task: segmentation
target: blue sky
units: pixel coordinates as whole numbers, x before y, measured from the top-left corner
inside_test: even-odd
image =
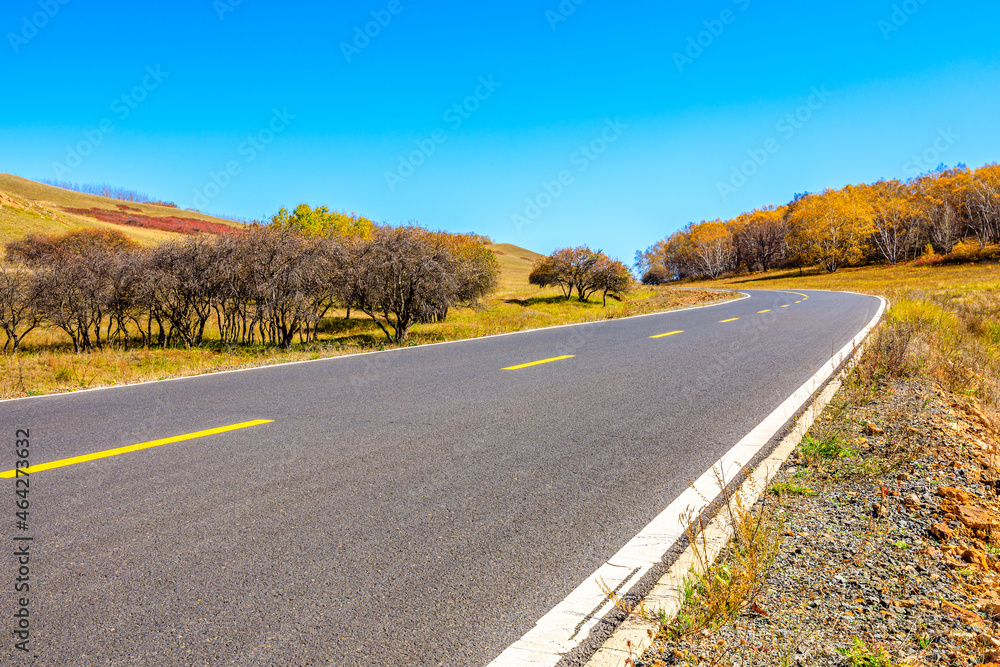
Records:
[[[795,193],[883,178],[906,178],[941,163],[979,165],[1000,159],[1000,56],[994,30],[1000,23],[1000,6],[992,2],[839,0],[836,4],[737,0],[609,3],[596,0],[522,0],[486,6],[469,2],[417,0],[264,3],[260,0],[181,0],[160,4],[71,0],[8,0],[0,11],[4,103],[0,108],[0,170],[30,178],[111,183],[209,212],[256,219],[301,202],[364,214],[377,220],[483,234],[545,253],[562,246],[586,243],[630,262],[636,252],[693,220],[728,218],[755,207],[788,202]]]

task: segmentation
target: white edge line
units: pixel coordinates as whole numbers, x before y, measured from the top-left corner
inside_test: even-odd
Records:
[[[882,318],[887,306],[886,298],[863,295],[880,300],[879,309],[866,326],[808,380],[757,426],[714,464],[610,559],[539,620],[534,627],[491,662],[488,667],[511,667],[522,666],[553,667],[567,654],[579,646],[614,605],[604,594],[599,581],[614,591],[628,577],[634,586],[653,567],[660,564],[664,556],[684,534],[683,517],[700,513],[722,493],[724,485],[737,478],[739,473],[768,443],[853,353]],[[619,596],[625,596],[630,589],[617,591]]]
[[[738,290],[717,290],[731,292],[741,295],[740,297],[706,305],[686,307],[618,318],[597,320],[514,331],[471,338],[420,344],[416,346],[347,354],[316,359],[273,363],[221,371],[215,371],[159,380],[149,380],[133,383],[112,385],[34,396],[0,399],[0,404],[18,401],[36,400],[72,396],[90,392],[131,388],[144,385],[195,379],[211,376],[252,371],[257,371],[323,362],[332,362],[345,359],[351,359],[370,355],[394,353],[407,350],[462,343],[473,341],[580,326],[593,325],[660,315],[666,315],[731,304],[750,298],[750,295]]]

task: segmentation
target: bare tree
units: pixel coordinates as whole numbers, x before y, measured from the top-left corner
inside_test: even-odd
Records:
[[[37,306],[37,286],[31,273],[20,267],[0,267],[0,327],[5,335],[4,353],[9,350],[15,354],[19,352],[20,345],[25,336],[40,325],[44,318]]]
[[[400,344],[406,342],[411,326],[429,312],[459,304],[462,296],[462,286],[454,258],[448,251],[429,239],[426,230],[413,227],[398,228],[377,228],[371,240],[356,241],[350,245],[351,256],[342,278],[341,299],[369,316],[382,331],[390,342]]]

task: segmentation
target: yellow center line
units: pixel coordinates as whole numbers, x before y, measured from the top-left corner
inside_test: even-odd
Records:
[[[800,300],[801,301],[796,301],[795,304],[799,304],[803,302]]]
[[[772,311],[769,309],[766,310],[758,311],[757,315],[758,314],[764,314]]]
[[[727,323],[736,321],[740,319],[741,318],[730,318],[732,319],[723,320],[718,323]]]
[[[675,331],[671,332],[652,336],[648,338],[655,339],[676,335],[680,334],[685,332],[683,331]]]
[[[31,466],[20,470],[29,474],[115,456],[160,446],[199,438],[264,424],[273,423],[274,420],[255,420],[250,421],[152,441],[137,444],[93,453]],[[14,478],[17,473],[16,469],[0,473],[0,478]]]
[[[809,297],[808,295],[801,293],[790,291],[784,291],[778,290],[782,293],[793,294],[803,297],[803,301],[808,299]]]
[[[561,356],[513,366],[502,369],[503,370],[517,370],[530,367],[562,360],[573,358],[577,355],[565,355]]]
[[[787,305],[782,305],[781,308],[785,308],[790,307],[790,304],[785,304]]]

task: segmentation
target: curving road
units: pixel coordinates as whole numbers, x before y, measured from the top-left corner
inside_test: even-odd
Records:
[[[486,665],[522,636],[862,330],[880,309],[877,298],[841,293],[748,291],[749,298],[712,307],[359,356],[0,403],[8,446],[0,448],[0,472],[14,468],[14,429],[30,429],[32,466],[83,457],[31,475],[30,531],[14,529],[14,479],[0,480],[3,535],[31,535],[31,655],[14,650],[10,633],[16,560],[8,554],[0,574],[3,634],[0,663],[47,665]],[[255,421],[265,422],[170,443],[162,439]],[[156,445],[112,456],[87,456],[139,443]]]

